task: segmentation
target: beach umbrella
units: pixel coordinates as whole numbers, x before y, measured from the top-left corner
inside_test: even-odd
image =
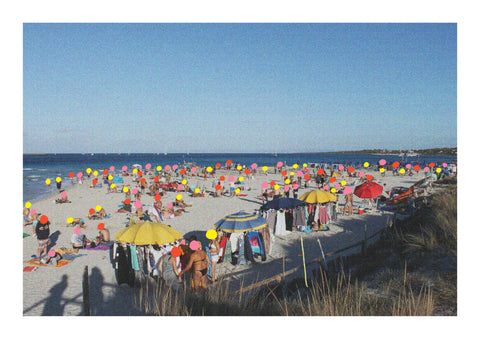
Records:
[[[337,200],[337,197],[333,194],[327,191],[321,190],[314,190],[303,194],[299,199],[307,203],[324,203]]]
[[[119,232],[115,236],[115,240],[121,243],[128,243],[138,245],[162,245],[174,242],[182,238],[182,234],[169,226],[164,224],[151,222],[150,220],[142,223],[135,224],[128,227]]]
[[[372,199],[378,196],[382,193],[383,189],[384,188],[380,185],[374,182],[367,182],[357,186],[354,190],[354,194],[360,198],[365,199]]]
[[[302,206],[306,204],[304,201],[298,199],[285,197],[274,199],[261,206],[261,210],[266,210],[273,209],[277,210],[282,209],[287,209],[293,208],[297,206]]]
[[[257,230],[263,228],[267,226],[266,221],[261,215],[242,211],[236,213],[225,216],[214,224],[216,226],[221,230],[229,233],[250,231]]]

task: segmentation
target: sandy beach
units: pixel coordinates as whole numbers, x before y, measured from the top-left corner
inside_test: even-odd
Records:
[[[90,277],[91,315],[135,315],[133,310],[130,306],[132,302],[132,289],[124,286],[118,286],[110,250],[80,250],[77,257],[64,267],[41,267],[23,273],[23,315],[64,315],[71,316],[82,315],[82,276],[87,265]],[[285,257],[285,271],[302,264],[300,241],[302,236],[305,247],[305,260],[309,261],[321,255],[317,241],[320,237],[325,253],[340,249],[363,239],[365,225],[367,225],[367,235],[372,234],[384,227],[392,218],[393,214],[389,212],[346,215],[339,215],[337,219],[329,223],[329,230],[309,233],[299,232],[290,232],[285,236],[273,237],[271,252],[266,262],[257,262],[251,265],[234,266],[229,263],[222,263],[217,266],[217,273],[220,278],[229,279],[233,288],[241,285],[246,286],[271,277],[282,272],[283,262]],[[38,212],[48,216],[50,223],[50,238],[52,243],[48,249],[71,248],[70,240],[75,227],[67,226],[68,217],[84,218],[87,228],[82,231],[90,240],[98,235],[97,225],[101,222],[109,229],[112,237],[126,226],[130,215],[116,212],[125,198],[124,193],[108,193],[105,185],[101,188],[90,188],[91,180],[65,188],[71,203],[56,204],[55,199],[60,198],[60,194],[55,194],[33,203],[32,207]],[[216,198],[209,196],[195,198],[184,192],[180,192],[186,203],[193,206],[186,208],[187,213],[164,222],[183,234],[202,234],[213,227],[214,223],[226,215],[240,211],[253,212],[261,206],[261,183],[273,180],[279,182],[283,180],[281,174],[270,173],[266,175],[260,172],[252,179],[245,179],[245,185],[251,189],[240,192],[246,196]],[[391,172],[386,172],[385,177],[369,168],[363,172],[373,175],[378,183],[387,191],[396,186],[408,187],[424,177],[423,172],[409,176],[393,176]],[[23,267],[32,266],[28,263],[37,252],[37,239],[32,236],[32,226],[23,226],[23,232],[31,235],[23,238]],[[199,187],[204,186],[210,192],[214,191],[213,182],[217,182],[220,175],[233,175],[238,178],[238,171],[228,172],[222,169],[216,172],[215,179],[195,177],[188,178],[188,183]],[[87,218],[90,209],[98,205],[102,206],[110,216],[105,220],[91,220]],[[161,200],[164,206],[175,200],[177,192],[168,192]],[[345,170],[337,180],[346,180],[348,185],[353,185],[360,178],[349,178]],[[151,206],[155,198],[144,194],[140,199],[144,205]],[[317,187],[312,179],[308,188],[300,187],[298,196]],[[134,187],[133,176],[124,177],[125,184]],[[362,203],[362,199],[354,196],[354,208]],[[338,194],[339,207],[343,207],[344,197]],[[166,269],[166,277],[172,276],[172,272]],[[170,283],[175,284],[175,279],[166,279]],[[228,191],[228,181],[223,184]],[[359,251],[358,247],[349,252]]]

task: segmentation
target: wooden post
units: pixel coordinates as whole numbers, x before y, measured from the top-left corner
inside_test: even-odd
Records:
[[[88,266],[85,266],[85,268],[83,276],[83,284],[82,282],[83,290],[83,310],[84,316],[90,316],[90,310],[89,291],[88,272]]]

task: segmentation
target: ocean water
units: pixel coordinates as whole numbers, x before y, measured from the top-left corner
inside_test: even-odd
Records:
[[[115,167],[115,173],[121,173],[122,166],[126,166],[131,170],[132,165],[139,164],[143,167],[149,163],[155,168],[159,165],[163,167],[176,164],[180,166],[185,163],[194,163],[198,166],[214,166],[217,162],[224,166],[227,160],[249,167],[255,162],[259,166],[266,166],[273,167],[280,161],[289,166],[296,163],[300,165],[307,163],[310,167],[316,164],[322,167],[341,164],[358,168],[362,167],[364,162],[368,162],[372,165],[376,165],[380,159],[385,159],[388,165],[398,160],[402,165],[411,164],[420,164],[422,168],[432,162],[438,165],[445,163],[456,163],[457,159],[455,156],[429,156],[407,157],[402,158],[396,155],[347,154],[317,153],[281,153],[277,154],[267,153],[185,153],[157,154],[153,153],[93,154],[67,154],[23,154],[23,202],[38,200],[56,191],[55,177],[62,177],[62,187],[71,185],[70,173],[84,172],[88,168],[101,172],[106,168]],[[49,188],[44,181],[48,178],[52,181]]]

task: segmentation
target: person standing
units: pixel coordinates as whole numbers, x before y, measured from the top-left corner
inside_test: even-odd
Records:
[[[37,257],[39,260],[41,255],[43,251],[44,256],[45,255],[47,254],[47,248],[50,243],[49,234],[50,236],[50,223],[47,216],[46,215],[42,215],[34,227],[34,233],[37,238],[38,244],[38,248]]]
[[[217,232],[217,236],[216,238],[211,240],[209,244],[209,249],[208,251],[211,255],[211,262],[212,260],[211,268],[212,282],[216,282],[216,272],[215,274],[216,265],[221,255],[220,250],[220,242],[223,235],[223,231],[219,231]]]
[[[189,246],[194,252],[190,256],[187,266],[179,273],[180,279],[182,275],[193,267],[193,274],[192,276],[194,284],[194,289],[197,290],[201,289],[201,290],[205,291],[207,287],[207,279],[208,267],[210,262],[207,254],[201,247],[201,245],[197,240],[191,241]]]

